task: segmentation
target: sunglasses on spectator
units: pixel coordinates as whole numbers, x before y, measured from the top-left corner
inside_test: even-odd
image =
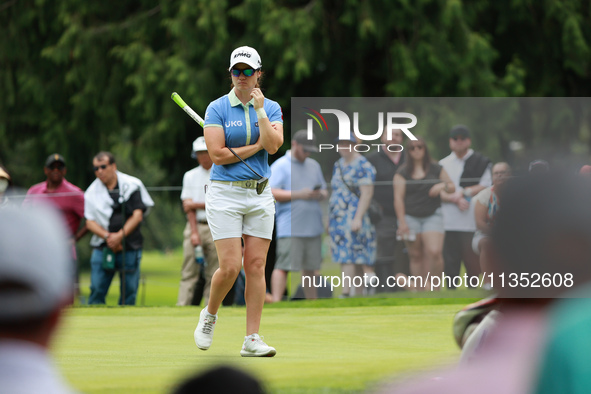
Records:
[[[411,151],[413,151],[417,149],[422,150],[424,149],[424,145],[412,145],[414,146],[410,146],[409,149]]]
[[[55,163],[48,166],[46,167],[51,170],[55,170],[56,169],[61,171],[62,170],[65,168],[65,165],[61,163]]]
[[[505,175],[509,174],[509,171],[496,171],[491,174],[493,175]]]
[[[95,172],[99,170],[100,169],[104,170],[105,169],[106,169],[108,165],[106,164],[102,164],[104,165],[97,166],[93,166],[93,169]]]
[[[255,71],[258,71],[253,68],[239,69],[232,68],[234,69],[231,69],[231,73],[233,77],[239,77],[241,73],[246,77],[250,77],[250,76],[254,75]]]
[[[462,141],[466,139],[467,139],[467,137],[458,136],[451,138],[455,141],[462,140]]]

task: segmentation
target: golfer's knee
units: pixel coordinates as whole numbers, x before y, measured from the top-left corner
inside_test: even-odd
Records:
[[[235,280],[238,275],[240,271],[240,267],[230,266],[232,267],[221,267],[218,269],[218,273],[222,279],[227,280]]]
[[[265,269],[266,260],[262,258],[256,258],[244,264],[245,275],[250,276],[264,275]]]

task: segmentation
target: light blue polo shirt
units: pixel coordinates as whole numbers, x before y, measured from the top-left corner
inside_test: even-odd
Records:
[[[315,200],[292,200],[294,201],[276,203],[276,238],[295,237],[315,237],[321,235],[324,231],[322,219],[322,210],[319,202]],[[297,191],[305,188],[314,189],[315,185],[320,185],[322,190],[326,190],[326,184],[319,163],[308,157],[303,163],[292,157],[289,150],[285,155],[274,162],[271,167],[272,171],[269,183],[272,189],[279,189]]]
[[[205,114],[204,127],[221,127],[225,135],[225,145],[233,148],[255,144],[260,134],[258,124],[258,119],[253,105],[254,98],[245,105],[240,102],[233,89],[228,94],[210,103]],[[257,179],[256,175],[246,166],[241,162],[224,165],[213,164],[211,171],[211,180],[233,181],[242,180]],[[257,173],[265,177],[270,177],[271,172],[268,163],[268,152],[263,149],[251,157],[244,159]],[[264,107],[271,124],[283,124],[282,112],[278,103],[265,97]]]

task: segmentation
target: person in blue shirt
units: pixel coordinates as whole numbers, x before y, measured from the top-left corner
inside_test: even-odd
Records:
[[[269,183],[277,203],[276,212],[276,260],[271,279],[271,288],[272,294],[270,302],[280,302],[286,289],[287,274],[291,271],[302,271],[302,289],[306,299],[316,299],[318,296],[316,287],[310,285],[315,275],[319,275],[322,261],[322,235],[324,231],[320,201],[329,197],[320,164],[315,160],[309,157],[312,152],[318,152],[318,146],[314,139],[307,140],[307,130],[299,130],[293,136],[290,148],[282,158],[275,161],[271,167],[272,173]]]
[[[264,96],[259,85],[262,63],[258,52],[250,47],[244,46],[236,49],[231,53],[229,70],[231,74],[233,88],[228,94],[210,103],[205,113],[204,134],[209,154],[214,163],[211,172],[211,185],[206,193],[206,213],[219,259],[219,268],[213,275],[208,306],[203,309],[194,335],[197,346],[206,351],[211,345],[219,307],[234,283],[243,265],[246,279],[246,335],[241,352],[242,357],[275,356],[276,350],[266,344],[258,334],[266,290],[264,273],[267,254],[272,236],[274,222],[275,204],[270,186],[257,191],[257,182],[261,177],[270,178],[268,154],[275,154],[283,143],[283,121],[280,105]],[[241,162],[235,155],[243,159],[245,163]]]

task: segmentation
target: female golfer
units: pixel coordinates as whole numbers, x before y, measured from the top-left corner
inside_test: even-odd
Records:
[[[259,86],[261,75],[261,59],[257,51],[251,47],[243,46],[234,50],[230,57],[230,70],[233,88],[228,94],[210,103],[205,114],[204,135],[209,153],[214,163],[211,172],[211,185],[206,193],[206,208],[208,223],[212,233],[219,259],[219,268],[212,277],[209,304],[201,311],[199,322],[194,334],[196,345],[206,351],[211,345],[219,307],[222,301],[234,283],[243,265],[246,278],[245,298],[246,302],[246,335],[241,352],[242,357],[275,356],[276,350],[266,344],[258,334],[266,290],[265,277],[265,264],[273,229],[275,206],[270,187],[257,186],[261,177],[269,178],[268,154],[276,152],[283,143],[283,126],[281,108],[277,103],[265,98]],[[232,149],[248,166],[241,162],[228,148]],[[244,253],[241,247],[244,239]]]

